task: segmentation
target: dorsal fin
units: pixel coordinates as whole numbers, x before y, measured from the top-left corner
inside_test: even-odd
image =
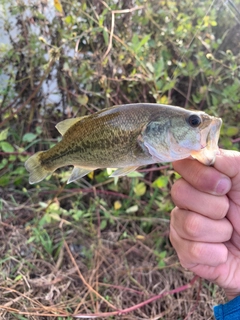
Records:
[[[84,117],[80,117],[67,119],[60,122],[55,126],[58,131],[59,131],[61,135],[64,135],[69,128],[76,123],[83,119],[85,116]]]

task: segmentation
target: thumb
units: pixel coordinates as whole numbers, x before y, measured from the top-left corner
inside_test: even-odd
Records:
[[[240,152],[229,150],[220,149],[220,154],[216,156],[216,161],[215,159],[214,167],[220,172],[231,178],[236,178],[238,175],[239,179],[239,185],[240,183]]]

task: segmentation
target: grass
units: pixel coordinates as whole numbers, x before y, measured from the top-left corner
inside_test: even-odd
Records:
[[[54,127],[58,122],[66,118],[85,115],[115,104],[124,104],[132,102],[152,102],[172,104],[204,111],[223,118],[224,125],[221,132],[220,146],[229,149],[240,150],[239,125],[240,118],[239,71],[239,35],[236,31],[236,21],[223,4],[215,3],[208,12],[210,2],[189,1],[181,2],[138,1],[134,4],[125,2],[103,1],[61,2],[66,16],[62,16],[49,4],[45,7],[12,2],[10,12],[6,1],[1,1],[2,12],[7,11],[0,18],[6,34],[13,39],[7,44],[1,44],[0,49],[0,180],[0,313],[2,319],[70,319],[74,316],[96,314],[100,318],[117,319],[213,319],[212,306],[225,300],[223,293],[217,286],[200,279],[181,267],[168,238],[170,213],[173,207],[170,195],[171,186],[179,177],[173,170],[170,164],[149,166],[120,179],[116,185],[114,178],[108,178],[107,170],[99,170],[76,182],[66,186],[70,168],[63,168],[37,185],[29,185],[24,163],[30,155],[40,150],[45,150],[54,145],[60,138]],[[7,18],[9,14],[12,20],[10,26]],[[18,32],[12,36],[14,26]]]
[[[192,319],[199,317],[203,319],[210,318],[212,305],[222,299],[215,286],[196,280],[192,287],[183,287],[191,282],[193,275],[180,267],[168,240],[168,222],[163,223],[162,219],[154,219],[154,228],[146,235],[135,221],[118,219],[113,228],[107,228],[100,230],[100,223],[95,225],[95,229],[89,227],[89,223],[74,225],[65,224],[62,219],[57,223],[48,224],[44,229],[34,226],[33,213],[25,208],[18,210],[18,216],[1,223],[1,229],[5,233],[1,239],[1,257],[6,257],[0,261],[3,276],[0,285],[2,291],[1,300],[2,319],[10,319],[21,315],[29,319],[40,319],[44,317],[51,319],[67,319],[73,314],[83,314],[109,312],[129,308],[129,312],[113,319],[164,319],[177,318],[182,319],[188,316]],[[156,296],[174,290],[178,292],[161,297],[157,300],[131,311],[134,306]],[[166,256],[159,253],[162,248],[167,252]],[[199,316],[200,310],[205,312]]]

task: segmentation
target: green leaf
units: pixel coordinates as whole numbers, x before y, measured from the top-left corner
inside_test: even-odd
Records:
[[[159,253],[159,257],[162,259],[166,258],[167,252],[165,251],[163,251]]]
[[[132,172],[128,174],[127,173],[127,177],[134,178],[142,177],[145,176],[141,173],[136,171],[134,171]]]
[[[24,277],[20,274],[16,276],[14,280],[16,282],[22,279]]]
[[[165,267],[166,264],[165,263],[164,259],[166,258],[167,252],[166,251],[162,251],[158,256],[159,258],[158,265],[161,269],[161,267]]]
[[[156,79],[158,79],[164,74],[164,70],[165,66],[164,61],[162,57],[160,57],[160,58],[154,65],[155,75]]]
[[[175,180],[177,180],[181,178],[181,175],[176,172],[174,173],[175,177]]]
[[[239,131],[239,128],[238,127],[230,126],[226,129],[226,135],[230,137],[237,135]]]
[[[35,138],[36,140],[37,135],[33,133],[29,132],[29,133],[24,134],[22,141],[25,142],[32,142]]]
[[[73,216],[74,220],[79,221],[82,216],[84,215],[84,211],[82,210],[78,210],[74,211],[74,212]]]
[[[141,40],[139,44],[139,49],[141,47],[148,42],[151,36],[151,34],[146,35],[142,40]]]
[[[160,260],[158,263],[158,267],[160,268],[164,268],[166,265],[164,261],[165,260]]]
[[[14,152],[14,149],[11,144],[5,141],[1,141],[0,144],[1,149],[5,152],[8,153]]]
[[[104,230],[105,229],[107,225],[107,221],[104,219],[105,220],[101,220],[100,227],[101,230]]]
[[[6,166],[8,162],[9,161],[5,158],[3,158],[0,164],[0,170]]]
[[[65,22],[68,24],[73,24],[74,21],[72,16],[70,15],[69,15],[65,17]]]
[[[137,196],[141,196],[145,194],[146,190],[146,186],[144,182],[142,182],[138,183],[134,188],[134,191]]]
[[[4,176],[0,177],[0,186],[3,187],[7,185],[9,185],[9,175],[7,175],[5,174]]]
[[[46,211],[46,213],[57,213],[58,215],[60,208],[60,207],[59,203],[55,202],[53,203],[51,203],[48,207]]]
[[[78,103],[84,106],[87,105],[88,101],[88,96],[85,94],[81,94],[83,95],[78,95],[77,99]]]
[[[34,241],[35,241],[35,236],[32,236],[29,238],[28,239],[26,242],[28,244]]]
[[[108,45],[109,41],[109,35],[106,28],[104,28],[103,31],[103,36],[105,43],[105,45]]]
[[[145,44],[147,43],[151,36],[151,34],[145,35],[141,41],[139,41],[138,36],[137,34],[134,34],[132,38],[132,44],[131,44],[133,49],[135,53],[138,53]]]
[[[152,184],[153,187],[162,188],[166,187],[168,183],[168,177],[164,176],[161,176],[155,180]]]
[[[3,130],[0,132],[0,141],[6,140],[8,135],[8,132],[9,128],[7,128]]]
[[[212,102],[213,106],[217,106],[219,104],[219,100],[217,95],[212,94],[211,96],[212,100]]]

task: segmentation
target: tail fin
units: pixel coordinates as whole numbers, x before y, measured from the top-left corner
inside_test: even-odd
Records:
[[[50,174],[51,172],[46,170],[41,164],[39,157],[39,156],[43,151],[42,152],[38,152],[29,158],[25,163],[25,167],[30,174],[29,181],[30,185],[31,184],[37,183],[43,180],[46,176]]]

